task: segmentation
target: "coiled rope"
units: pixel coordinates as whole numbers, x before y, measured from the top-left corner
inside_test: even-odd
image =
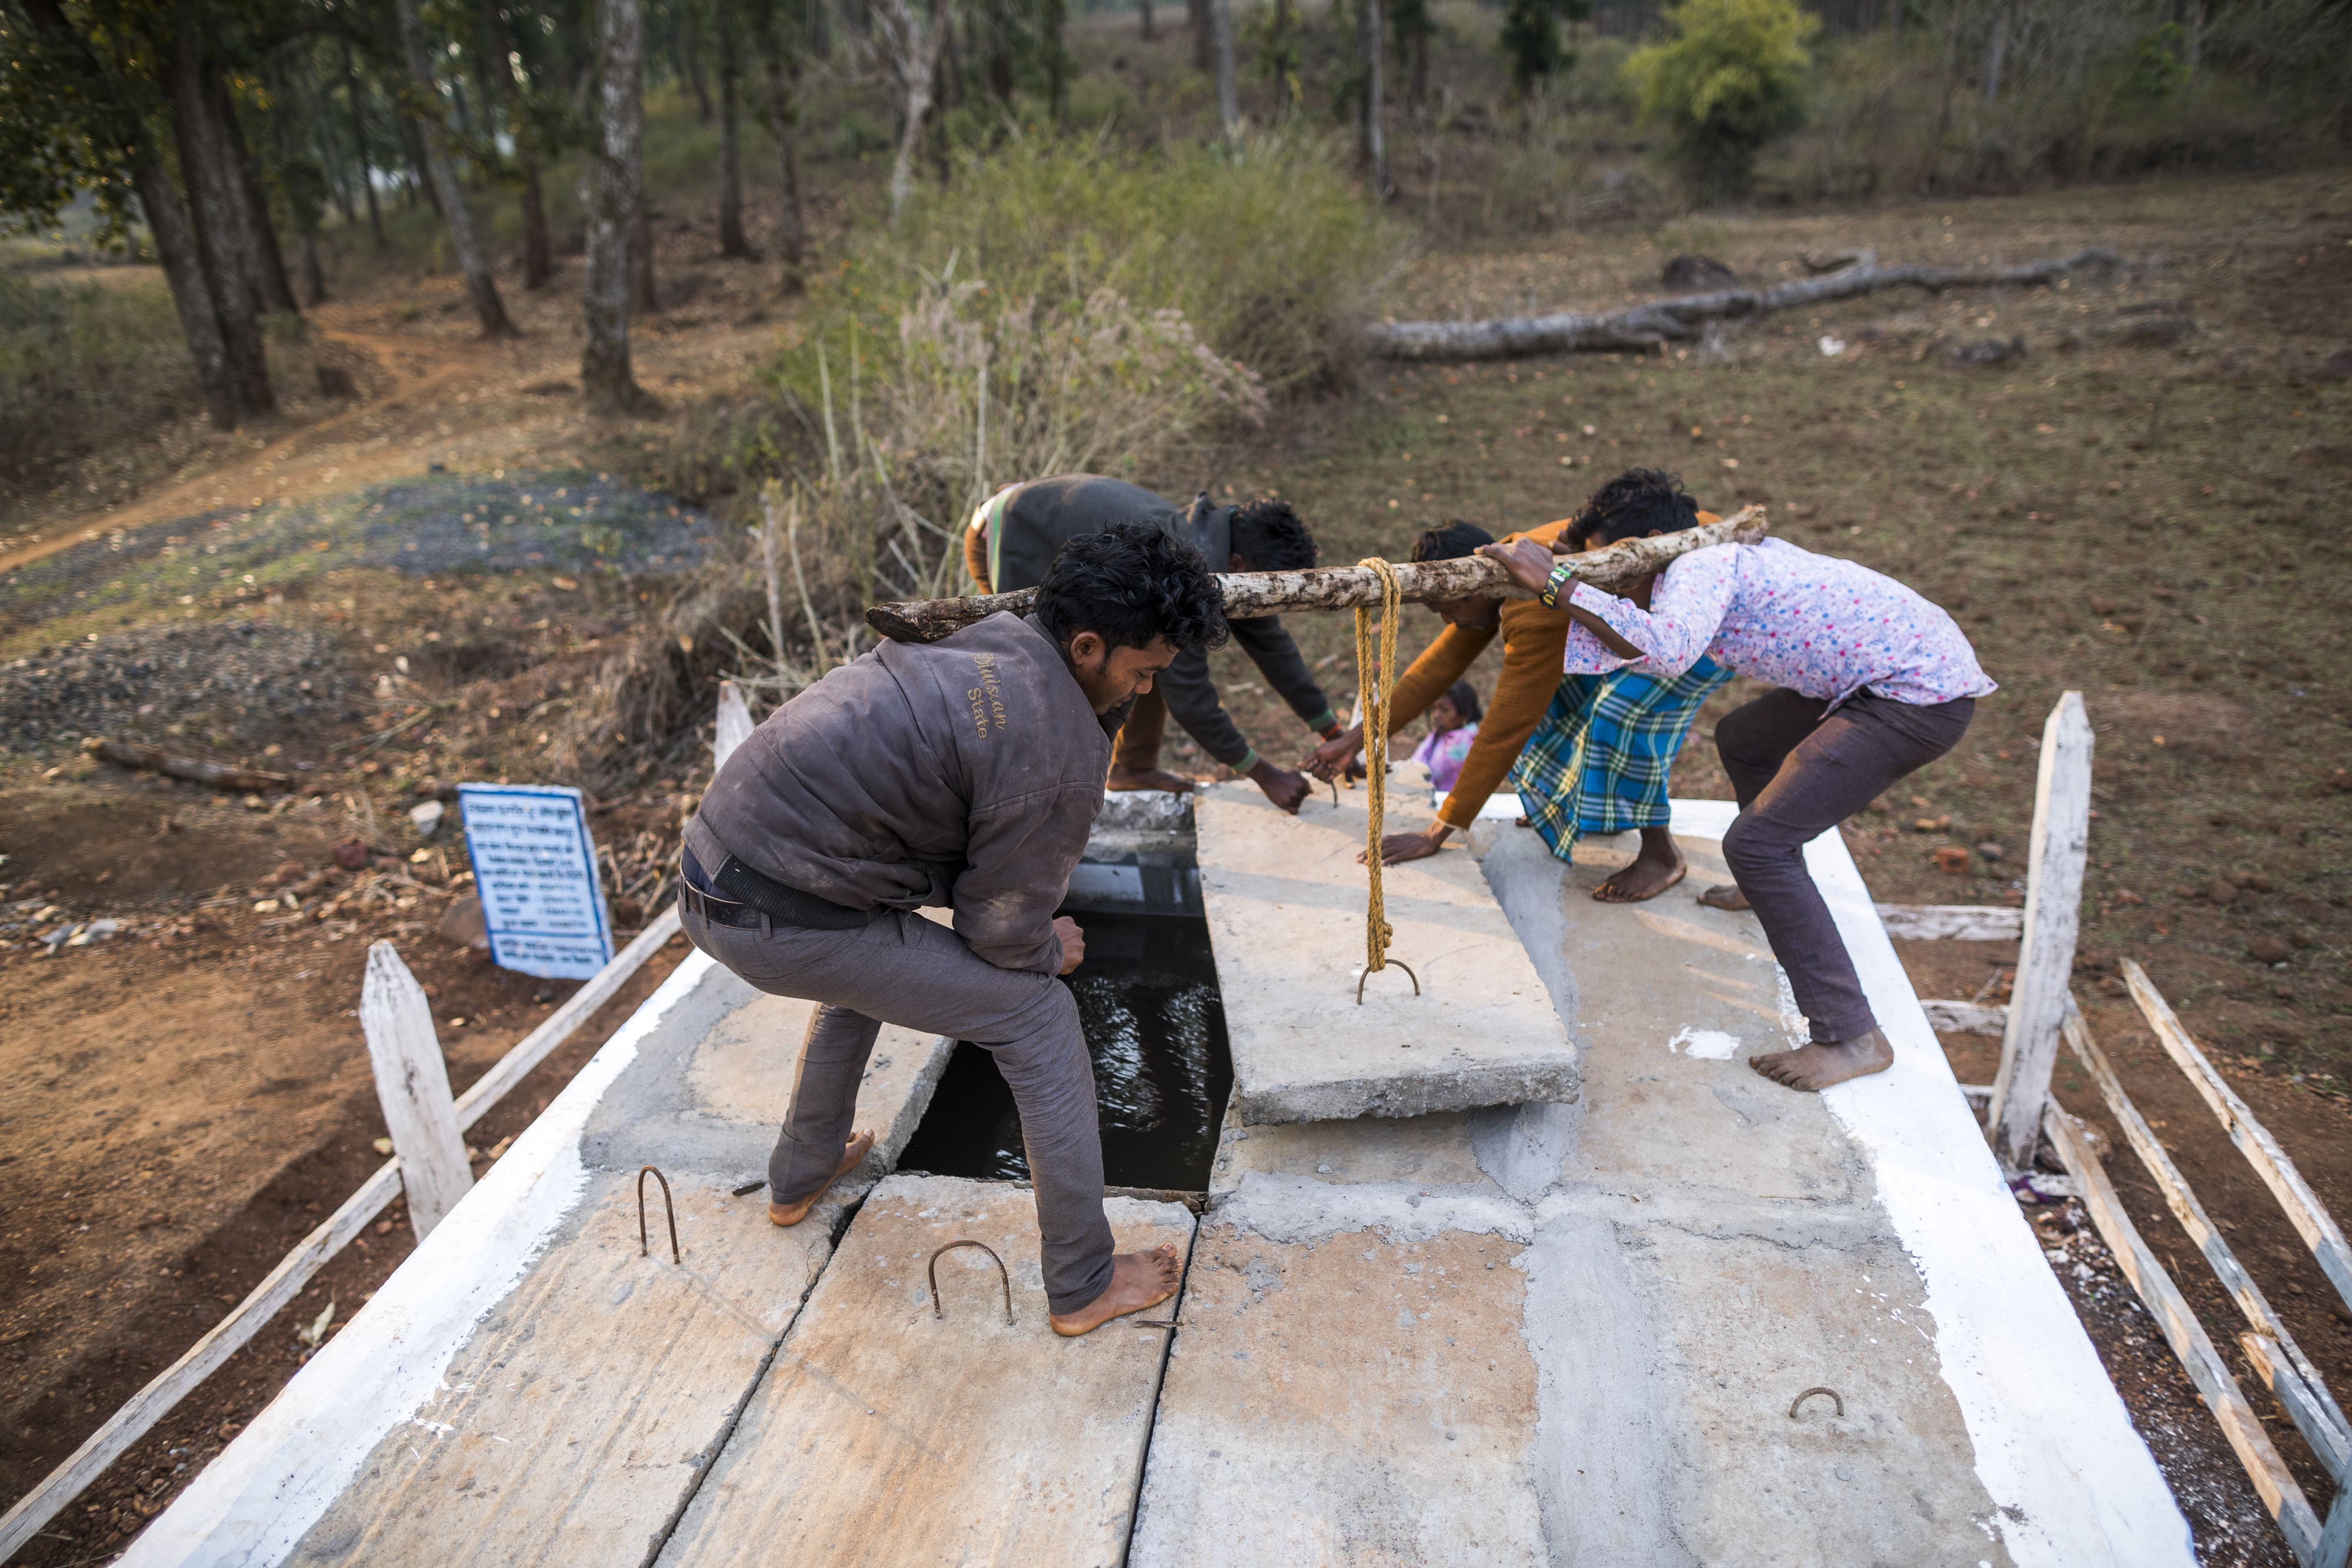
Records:
[[[1374,633],[1370,605],[1355,609],[1355,657],[1360,689],[1358,716],[1365,737],[1368,801],[1366,862],[1370,873],[1366,923],[1367,958],[1358,987],[1357,1002],[1360,1006],[1366,979],[1390,964],[1386,952],[1395,935],[1385,915],[1381,851],[1390,728],[1389,708],[1401,615],[1401,585],[1392,564],[1374,556],[1358,563],[1376,575],[1381,585],[1381,630]],[[1420,994],[1417,975],[1399,959],[1395,964],[1409,976],[1416,997]]]

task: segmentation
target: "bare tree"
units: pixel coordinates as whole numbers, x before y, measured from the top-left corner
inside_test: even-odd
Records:
[[[1140,24],[1140,37],[1145,41],[1151,41],[1155,37],[1154,16],[1151,0],[1139,0]]]
[[[945,39],[946,23],[937,0],[876,0],[871,11],[874,29],[887,63],[902,89],[904,124],[889,186],[889,213],[894,221],[913,192],[916,162],[933,108],[935,77]]]
[[[782,269],[782,285],[786,293],[803,288],[807,232],[797,162],[798,87],[803,42],[789,25],[789,16],[781,22],[772,5],[756,13],[756,29],[765,73],[768,120],[776,143],[781,205],[778,245]]]
[[[1364,89],[1359,110],[1359,153],[1376,199],[1385,203],[1393,193],[1384,134],[1383,54],[1386,31],[1381,0],[1358,0],[1358,41],[1361,68],[1364,73]]]
[[[438,94],[418,0],[394,0],[404,58],[418,107],[413,121],[421,141],[425,172],[433,188],[484,337],[494,338],[519,335],[504,308],[492,275],[488,256],[481,243],[449,154],[446,135],[438,112]]]
[[[206,66],[202,39],[192,19],[183,16],[176,29],[167,67],[171,120],[188,193],[187,213],[196,256],[219,328],[238,410],[244,415],[269,413],[276,406],[259,327],[258,292],[252,280],[249,254],[239,230],[243,198],[237,176],[211,115],[211,101],[202,79]]]
[[[1213,46],[1217,99],[1222,131],[1230,138],[1236,131],[1239,119],[1232,7],[1232,0],[1204,0],[1209,12]]]
[[[741,182],[739,127],[740,40],[730,0],[716,0],[715,20],[719,57],[720,152],[720,181],[718,225],[720,255],[730,258],[756,259],[756,254],[746,239],[741,222]]]
[[[640,228],[643,109],[643,17],[640,0],[598,0],[597,113],[593,128],[591,160],[593,178],[589,210],[583,313],[586,333],[581,376],[588,406],[598,413],[624,414],[640,412],[652,402],[634,380],[629,340],[633,248]]]

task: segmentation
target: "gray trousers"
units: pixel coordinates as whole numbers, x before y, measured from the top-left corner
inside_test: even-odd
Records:
[[[1958,744],[1973,716],[1972,697],[1923,706],[1861,692],[1829,714],[1825,703],[1780,687],[1727,714],[1715,731],[1716,745],[1742,810],[1722,841],[1726,861],[1761,924],[1816,1042],[1852,1040],[1877,1025],[1831,912],[1802,862],[1803,845],[1860,810],[1895,781],[1936,759]]]
[[[786,1120],[769,1164],[771,1196],[787,1202],[808,1197],[830,1181],[853,1128],[858,1088],[883,1021],[979,1044],[990,1050],[1017,1103],[1037,1206],[1043,1280],[1051,1312],[1064,1314],[1089,1304],[1109,1286],[1114,1244],[1103,1207],[1103,1166],[1094,1081],[1074,997],[1058,979],[1036,972],[1001,968],[979,957],[951,930],[912,913],[881,909],[863,929],[824,931],[777,925],[770,932],[710,925],[691,909],[681,912],[684,932],[699,949],[761,991],[816,1001]]]

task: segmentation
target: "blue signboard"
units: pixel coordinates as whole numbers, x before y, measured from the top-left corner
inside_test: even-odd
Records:
[[[614,955],[610,925],[582,791],[571,787],[463,784],[458,800],[493,960],[501,967],[542,977],[585,978],[596,974]]]

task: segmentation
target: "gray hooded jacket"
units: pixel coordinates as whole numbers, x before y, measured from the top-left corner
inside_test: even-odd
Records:
[[[730,852],[768,878],[854,909],[950,905],[955,929],[979,956],[1000,967],[1058,974],[1063,954],[1050,925],[1101,805],[1112,739],[1128,709],[1096,715],[1059,647],[1035,621],[1001,612],[929,645],[888,642],[799,694],[760,725],[720,769],[685,836],[697,859],[715,874]]]

